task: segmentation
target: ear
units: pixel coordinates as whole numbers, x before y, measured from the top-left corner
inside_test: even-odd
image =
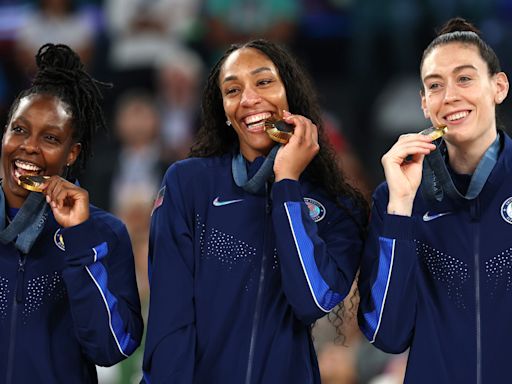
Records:
[[[81,143],[74,143],[71,148],[68,154],[66,164],[67,166],[71,166],[75,162],[79,155],[81,151]]]
[[[429,114],[426,102],[426,98],[424,92],[425,91],[420,91],[421,103],[421,107],[423,111],[425,119],[430,119],[430,114]]]
[[[496,89],[494,100],[496,104],[501,104],[507,96],[508,95],[509,85],[508,79],[505,73],[504,72],[500,72],[495,75]]]

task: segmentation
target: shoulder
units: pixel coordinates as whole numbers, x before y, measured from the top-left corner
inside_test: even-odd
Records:
[[[231,155],[223,155],[225,156],[200,158],[189,158],[178,161],[169,166],[165,174],[165,180],[168,181],[172,179],[178,179],[182,181],[193,180],[198,180],[205,177],[212,177],[212,175],[218,176],[220,172],[227,171],[231,172]]]
[[[108,212],[93,205],[90,205],[90,217],[97,227],[98,228],[105,231],[109,231],[117,235],[121,233],[126,231],[125,224],[116,216]]]

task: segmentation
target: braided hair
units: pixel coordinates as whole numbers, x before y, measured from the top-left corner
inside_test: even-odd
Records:
[[[111,84],[100,82],[94,79],[85,71],[84,66],[79,57],[71,48],[63,44],[53,44],[49,43],[41,46],[36,55],[37,72],[30,87],[20,92],[15,99],[10,108],[7,121],[10,121],[22,98],[35,94],[43,94],[57,97],[68,107],[71,115],[71,124],[73,131],[73,140],[81,145],[81,150],[77,159],[68,171],[66,176],[68,180],[72,181],[85,169],[88,158],[92,155],[92,143],[95,133],[101,130],[106,131],[106,122],[100,104],[102,97],[100,87],[111,87]]]

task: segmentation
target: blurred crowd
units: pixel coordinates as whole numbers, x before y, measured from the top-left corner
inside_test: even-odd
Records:
[[[373,189],[383,178],[379,159],[400,133],[422,130],[428,126],[420,108],[419,62],[424,48],[434,35],[434,28],[453,16],[460,15],[476,24],[502,61],[503,70],[512,75],[512,45],[507,43],[512,36],[512,2],[506,0],[251,0],[0,0],[0,120],[5,124],[8,108],[17,92],[31,80],[36,49],[47,42],[68,44],[78,52],[95,78],[113,83],[114,87],[105,95],[104,106],[111,132],[95,144],[96,151],[87,172],[80,181],[89,191],[92,203],[114,213],[126,222],[133,242],[141,300],[147,304],[147,241],[150,215],[154,198],[165,170],[172,162],[185,157],[199,124],[199,110],[202,88],[210,66],[230,43],[263,37],[284,44],[298,56],[312,76],[323,108],[326,128],[350,180],[369,198]],[[326,318],[315,324],[314,333],[323,384],[393,384],[402,382],[406,355],[391,356],[380,352],[363,340],[353,316],[349,316],[343,325],[343,337],[339,337]],[[102,383],[139,383],[141,372],[142,347],[137,353],[119,366],[100,371]],[[502,123],[510,127],[511,107],[505,102],[500,111]],[[349,310],[355,303],[346,303]]]

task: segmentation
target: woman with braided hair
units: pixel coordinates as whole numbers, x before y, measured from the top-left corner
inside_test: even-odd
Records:
[[[85,71],[77,54],[65,45],[46,44],[40,48],[36,56],[38,71],[31,87],[21,92],[11,106],[3,133],[1,159],[3,176],[0,193],[0,381],[4,383],[97,383],[95,365],[110,366],[130,355],[140,344],[143,326],[134,269],[134,263],[130,240],[124,225],[115,217],[89,204],[88,193],[75,181],[91,152],[91,144],[96,131],[106,128],[100,104],[101,94],[99,87],[106,85],[91,78]]]

